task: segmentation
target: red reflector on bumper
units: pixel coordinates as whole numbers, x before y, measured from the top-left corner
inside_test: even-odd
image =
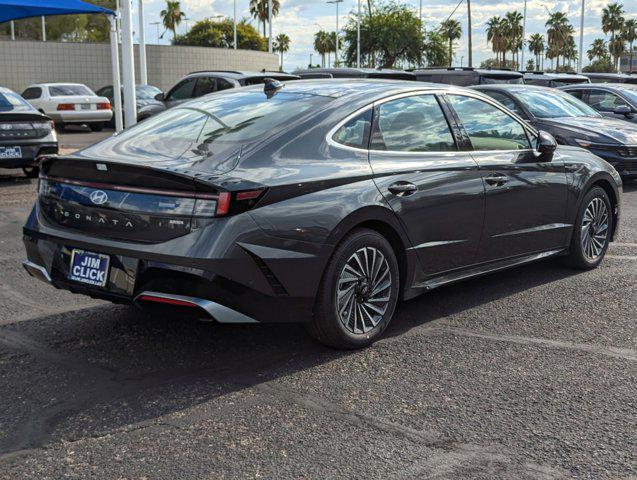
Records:
[[[140,301],[146,301],[173,305],[194,308],[200,308],[197,304],[191,302],[180,300],[168,298],[151,296],[147,295],[144,295],[137,299]]]

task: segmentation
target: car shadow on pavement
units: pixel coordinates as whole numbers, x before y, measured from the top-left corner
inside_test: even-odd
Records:
[[[53,442],[101,435],[151,424],[160,417],[189,409],[218,397],[315,367],[357,353],[332,350],[312,341],[300,324],[226,325],[140,314],[131,307],[109,305],[40,317],[0,327],[0,376],[3,380],[3,397],[0,401],[0,459],[14,456],[22,451],[45,446]],[[508,297],[524,290],[559,280],[575,273],[552,262],[544,262],[515,270],[442,288],[400,305],[395,318],[385,335],[393,337],[454,313]]]

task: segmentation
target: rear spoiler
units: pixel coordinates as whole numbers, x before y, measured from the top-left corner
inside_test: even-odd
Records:
[[[0,121],[51,121],[51,119],[47,116],[38,112],[11,113],[0,112]]]

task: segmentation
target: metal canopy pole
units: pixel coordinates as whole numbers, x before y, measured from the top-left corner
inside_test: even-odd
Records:
[[[138,0],[139,42],[139,56],[140,78],[140,83],[145,85],[148,84],[147,75],[146,46],[145,33],[145,27],[144,29],[145,22],[144,13],[143,0]]]
[[[123,5],[121,23],[122,33],[122,66],[124,117],[125,125],[127,128],[136,124],[135,78],[132,27],[132,23],[131,0],[123,0]]]
[[[46,42],[46,29],[45,18],[43,15],[41,18],[42,42]]]
[[[519,65],[519,70],[526,70],[525,57],[525,49],[526,51],[525,44],[526,25],[527,9],[527,0],[525,0],[524,3],[523,27],[522,32],[522,44],[521,61],[521,65]]]
[[[119,62],[118,34],[117,29],[117,15],[109,17],[110,25],[110,38],[111,60],[112,71],[113,93],[113,108],[115,124],[115,131],[119,132],[123,129],[122,114],[121,88]]]
[[[584,31],[585,9],[585,0],[582,0],[581,11],[580,34],[579,44],[578,67],[577,71],[581,74],[582,72],[582,63],[584,52]]]
[[[237,50],[238,46],[237,45],[237,11],[236,0],[234,0],[233,5],[234,12],[233,21],[233,45],[235,50]]]
[[[273,53],[273,49],[272,28],[272,0],[268,0],[268,14],[269,32],[268,47],[268,51],[269,53]]]
[[[358,0],[357,24],[357,68],[360,68],[360,64],[361,44],[361,33],[360,29],[361,23],[361,0]]]

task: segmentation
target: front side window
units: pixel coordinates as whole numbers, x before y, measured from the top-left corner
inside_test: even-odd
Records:
[[[511,150],[530,149],[531,147],[524,127],[516,120],[499,109],[481,100],[470,97],[458,95],[447,95],[448,100],[456,112],[468,135],[475,150]]]
[[[599,90],[591,90],[588,95],[588,104],[596,110],[604,112],[613,112],[617,107],[624,106],[629,106],[628,103],[618,96],[610,92]]]
[[[23,92],[22,97],[25,99],[36,99],[41,97],[41,88],[37,87],[30,87],[32,88],[28,88]]]
[[[364,149],[368,147],[369,136],[371,128],[372,116],[372,109],[370,108],[364,112],[357,115],[348,121],[334,134],[333,139],[336,142],[347,146]]]
[[[83,85],[58,85],[54,86],[49,86],[49,92],[50,96],[54,97],[63,96],[93,96],[94,94],[89,88]]]
[[[413,152],[446,151],[456,150],[456,145],[443,112],[435,96],[429,94],[402,98],[382,103],[377,109],[378,120],[375,121],[370,148],[374,150],[382,150],[402,152]]]
[[[178,84],[169,92],[167,96],[167,100],[171,101],[175,101],[188,99],[192,97],[193,89],[197,78],[191,78],[183,81]]]
[[[512,92],[519,102],[534,116],[538,118],[582,117],[592,116],[597,118],[601,115],[592,108],[568,93],[556,90],[540,89],[523,89]]]
[[[490,91],[484,91],[484,93],[492,98],[510,110],[514,112],[523,118],[527,118],[525,114],[520,107],[516,104],[514,100],[507,95],[500,92]]]
[[[195,98],[211,93],[215,91],[215,77],[198,77],[196,84],[193,94],[193,98]]]

